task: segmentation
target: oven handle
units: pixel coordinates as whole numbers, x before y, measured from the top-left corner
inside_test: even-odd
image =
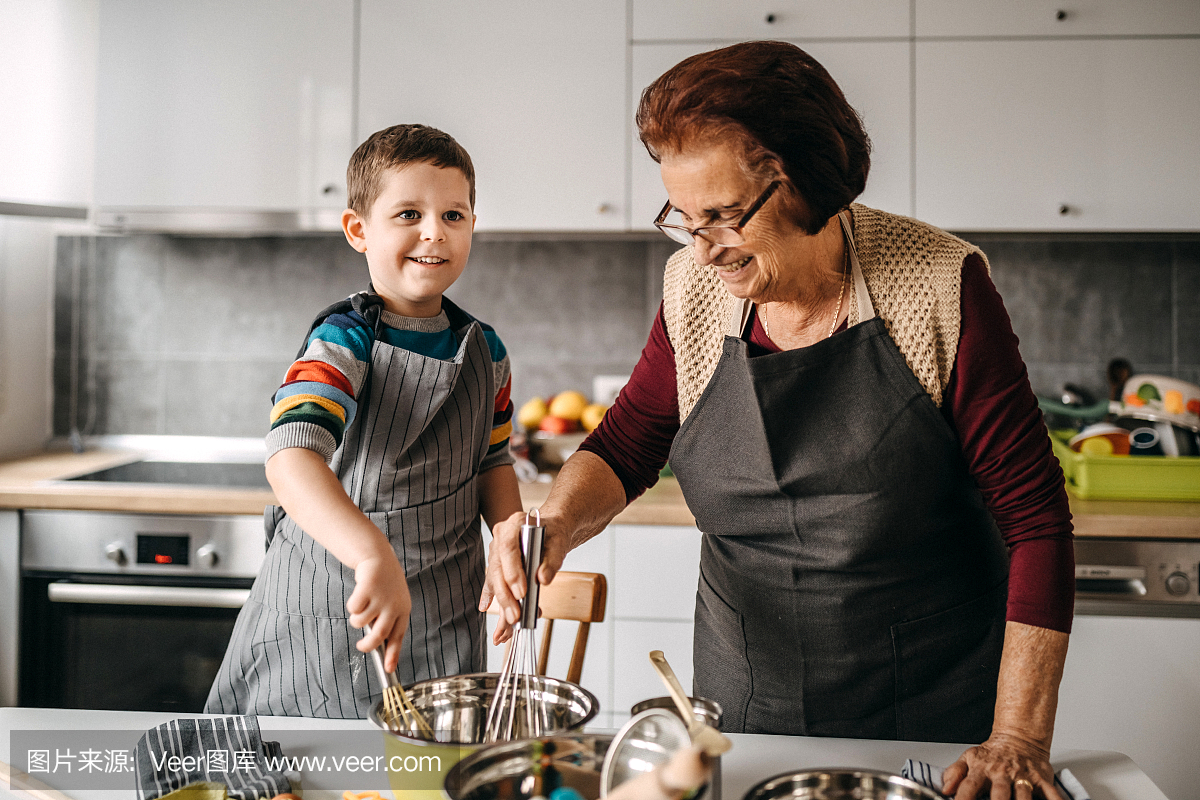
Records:
[[[250,593],[250,589],[149,586],[53,582],[48,585],[48,597],[51,602],[195,607],[214,608],[242,608]]]

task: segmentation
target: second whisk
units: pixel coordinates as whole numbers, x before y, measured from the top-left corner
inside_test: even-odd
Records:
[[[503,666],[489,710],[485,734],[486,743],[541,736],[551,726],[545,705],[538,697],[536,633],[540,587],[537,578],[537,572],[542,560],[544,533],[539,510],[535,509],[528,514],[521,528],[520,542],[526,581],[526,592],[521,604],[521,615],[514,628]]]

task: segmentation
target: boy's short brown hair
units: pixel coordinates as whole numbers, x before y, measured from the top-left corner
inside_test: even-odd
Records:
[[[440,168],[455,168],[461,171],[467,179],[470,190],[470,206],[475,207],[475,176],[471,158],[464,148],[448,134],[434,128],[419,124],[401,124],[372,133],[353,153],[347,169],[348,207],[364,219],[369,215],[370,209],[382,190],[381,177],[387,169],[400,168],[412,163],[429,163]]]

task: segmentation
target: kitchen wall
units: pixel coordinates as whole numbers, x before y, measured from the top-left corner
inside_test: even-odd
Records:
[[[58,222],[0,215],[0,458],[31,453],[42,449],[50,430],[51,382],[48,354],[50,350],[50,300],[52,292],[55,233],[62,226]]]
[[[271,396],[295,354],[313,316],[327,305],[366,285],[366,262],[339,236],[220,238],[135,235],[60,238],[57,257],[54,340],[54,432],[66,436],[74,423],[83,434],[265,435]],[[496,234],[477,236],[467,270],[448,295],[458,304],[496,328],[512,354],[515,402],[575,387],[590,396],[594,374],[628,374],[636,362],[660,298],[662,266],[675,245],[660,235],[616,235],[598,239],[567,236],[524,238]]]
[[[59,238],[55,286],[53,430],[57,436],[69,434],[73,420],[83,434],[158,434],[260,436],[266,432],[269,401],[316,311],[365,284],[365,262],[338,236],[222,238],[134,235]],[[1106,394],[1105,365],[1114,356],[1129,358],[1137,371],[1161,373],[1200,383],[1200,234],[974,234],[964,236],[988,252],[996,283],[1007,304],[1036,392],[1052,396],[1069,380]],[[675,245],[659,235],[542,236],[479,235],[468,268],[449,296],[498,330],[513,358],[515,402],[573,387],[590,394],[594,374],[627,374],[636,362],[661,296],[662,265]],[[72,380],[72,336],[78,366]]]

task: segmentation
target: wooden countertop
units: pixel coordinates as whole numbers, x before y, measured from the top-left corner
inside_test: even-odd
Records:
[[[276,501],[271,491],[227,488],[63,481],[67,478],[135,460],[138,455],[120,451],[94,450],[79,454],[67,452],[48,452],[0,462],[0,508],[14,509],[31,508],[88,510],[176,514],[261,514],[264,507]],[[1117,537],[1179,538],[1200,540],[1200,503],[1186,502],[1116,501],[1083,500],[1070,498],[1076,535],[1082,538]],[[646,525],[695,525],[676,480],[663,479],[613,520],[615,524]],[[549,483],[521,484],[522,498],[527,509],[543,504],[551,489]]]

